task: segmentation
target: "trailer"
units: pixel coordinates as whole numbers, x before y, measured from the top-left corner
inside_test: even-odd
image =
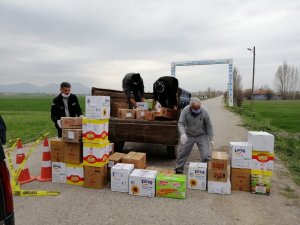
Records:
[[[109,121],[109,141],[113,143],[115,147],[115,151],[122,151],[124,146],[125,142],[137,142],[144,143],[161,144],[166,146],[166,152],[169,158],[173,159],[177,157],[178,131],[177,125],[180,112],[182,108],[189,104],[190,93],[180,88],[178,90],[178,105],[177,116],[175,120],[147,120],[125,119],[119,119],[116,115],[116,105],[123,105],[128,107],[127,100],[124,93],[121,91],[108,89],[104,89],[93,87],[92,90],[92,96],[110,96],[111,111],[111,115]],[[145,99],[153,99],[153,93],[145,93]]]

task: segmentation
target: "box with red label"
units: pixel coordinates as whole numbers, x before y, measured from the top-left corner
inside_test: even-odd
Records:
[[[62,129],[81,129],[82,127],[82,118],[80,117],[62,117],[61,119]]]
[[[161,118],[176,119],[177,114],[177,110],[167,108],[163,107],[161,107],[161,109],[160,107],[156,113],[156,118]]]
[[[78,164],[82,163],[82,143],[79,143],[65,142],[66,147],[65,148],[64,157],[64,161],[65,163]]]
[[[251,171],[250,169],[232,168],[231,171],[231,186],[232,190],[240,191],[244,191],[249,192],[250,190],[250,183]]]
[[[67,184],[77,185],[81,186],[84,185],[84,174],[83,165],[81,164],[67,164]]]
[[[82,129],[63,129],[62,132],[62,137],[63,141],[69,142],[80,143],[82,139]]]
[[[211,169],[220,170],[227,170],[228,161],[229,157],[227,153],[222,151],[212,151],[212,158],[210,162]]]
[[[254,151],[252,152],[251,169],[256,170],[262,170],[273,171],[274,158],[274,154],[267,152],[258,151]]]
[[[227,182],[230,177],[230,165],[227,165],[227,169],[226,170],[222,169],[213,169],[211,165],[212,165],[210,161],[208,164],[208,180],[210,181],[223,182]]]
[[[107,182],[107,165],[105,165],[101,167],[85,166],[84,167],[84,187],[90,188],[94,188],[99,189],[103,187]]]
[[[86,114],[84,115],[88,118],[103,119],[108,119],[110,116],[110,96],[86,96],[85,99],[85,109]]]
[[[108,122],[110,120],[106,119],[102,120],[98,119],[87,118],[83,118],[82,133],[82,140],[83,142],[96,143],[106,142],[108,139],[108,127],[109,129]]]
[[[109,159],[109,143],[107,142],[103,144],[91,143],[83,143],[83,165],[89,166],[100,167],[101,167],[108,163]]]
[[[64,162],[64,155],[66,144],[62,139],[58,138],[56,139],[50,140],[51,159],[52,162]]]

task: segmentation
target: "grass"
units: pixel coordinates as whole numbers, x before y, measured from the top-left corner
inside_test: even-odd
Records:
[[[254,101],[252,108],[251,105],[251,101],[244,101],[242,108],[228,108],[241,115],[243,122],[243,126],[250,130],[258,130],[270,132],[275,135],[275,152],[279,158],[283,161],[293,176],[294,181],[300,186],[300,101]]]
[[[0,112],[6,124],[7,128],[7,140],[9,140],[17,138],[21,138],[23,143],[28,143],[34,141],[42,135],[49,131],[49,137],[57,136],[57,131],[51,119],[50,113],[52,101],[55,96],[53,95],[45,95],[12,95],[8,96],[0,95]],[[82,110],[86,109],[85,108],[85,97],[78,95],[79,100]]]

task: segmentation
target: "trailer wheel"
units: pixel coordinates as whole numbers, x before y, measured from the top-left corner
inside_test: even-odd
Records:
[[[117,141],[115,142],[114,143],[114,150],[117,152],[122,152],[123,150],[123,146],[124,148],[125,141]]]
[[[177,146],[177,145],[175,146],[167,146],[167,155],[169,159],[176,159],[178,155]]]

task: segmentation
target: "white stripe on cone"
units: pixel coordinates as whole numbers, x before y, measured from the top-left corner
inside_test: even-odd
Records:
[[[43,147],[42,150],[42,152],[50,152],[50,151],[49,147]]]
[[[42,161],[42,167],[52,167],[51,161]]]

